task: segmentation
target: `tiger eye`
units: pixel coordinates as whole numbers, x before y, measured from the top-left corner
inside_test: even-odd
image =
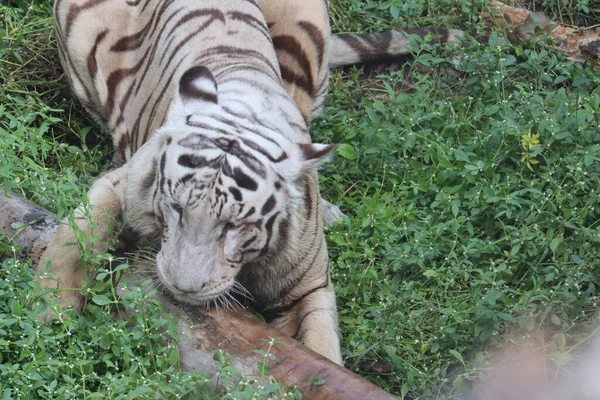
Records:
[[[169,205],[171,209],[179,214],[182,214],[183,210],[182,206],[180,204],[173,202],[169,204]]]

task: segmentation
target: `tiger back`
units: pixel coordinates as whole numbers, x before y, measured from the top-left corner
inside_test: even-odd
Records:
[[[248,291],[273,325],[336,362],[341,363],[334,292],[330,281],[316,170],[336,146],[311,144],[308,124],[322,106],[327,87],[327,40],[329,33],[326,1],[263,1],[258,4],[248,0],[144,0],[56,0],[55,13],[60,56],[72,90],[97,122],[112,135],[118,168],[96,181],[88,194],[95,230],[84,219],[76,219],[79,229],[98,238],[93,243],[97,251],[104,252],[113,233],[125,223],[144,237],[159,237],[161,246],[156,261],[158,278],[177,300],[192,304],[227,304],[235,291]],[[83,300],[77,291],[63,289],[82,288],[89,272],[79,264],[80,253],[76,246],[64,247],[64,243],[76,241],[73,229],[64,223],[42,257],[38,274],[42,286],[58,289],[58,300],[65,306],[81,308]],[[85,212],[80,207],[75,214],[81,217]]]

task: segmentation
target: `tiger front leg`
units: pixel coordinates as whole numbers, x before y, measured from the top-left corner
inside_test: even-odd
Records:
[[[313,291],[301,299],[289,312],[274,320],[271,324],[300,342],[312,350],[326,357],[339,365],[343,365],[340,347],[340,340],[338,328],[338,322],[335,295],[330,281],[326,286]]]
[[[36,280],[42,288],[51,289],[59,305],[64,308],[83,309],[84,299],[80,292],[88,278],[88,271],[86,266],[80,262],[81,255],[79,246],[73,243],[78,243],[76,233],[69,223],[66,217],[41,258],[37,270]],[[88,193],[90,213],[86,218],[85,208],[81,206],[74,212],[76,228],[85,235],[85,242],[91,245],[96,253],[103,253],[107,251],[111,236],[121,224],[124,201],[124,189],[126,177],[125,166],[103,176],[94,183]],[[55,314],[48,310],[40,317],[44,320],[50,320],[56,318]]]

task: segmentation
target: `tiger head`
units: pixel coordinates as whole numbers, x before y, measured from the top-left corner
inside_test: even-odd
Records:
[[[160,233],[162,244],[156,260],[158,277],[177,300],[193,304],[207,304],[225,296],[234,287],[236,276],[244,266],[265,261],[282,252],[282,247],[297,240],[298,222],[294,215],[302,205],[305,179],[330,157],[335,145],[297,144],[267,126],[257,118],[238,115],[227,111],[219,102],[216,80],[206,67],[193,67],[183,74],[167,116],[167,121],[133,157],[130,178],[133,191],[128,197],[129,222],[144,233]]]

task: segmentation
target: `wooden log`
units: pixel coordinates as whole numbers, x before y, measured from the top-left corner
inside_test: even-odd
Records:
[[[54,218],[53,214],[39,206],[13,194],[8,194],[0,189],[0,232],[5,233],[12,242],[24,251],[18,256],[30,258],[36,266],[44,251],[48,242],[54,235],[60,223]]]
[[[357,375],[339,366],[254,317],[251,313],[243,309],[217,310],[178,306],[168,295],[159,294],[158,298],[168,312],[178,315],[178,322],[181,340],[179,346],[180,359],[183,369],[189,371],[204,371],[211,377],[217,377],[218,367],[212,358],[216,349],[221,349],[227,354],[234,357],[229,364],[245,375],[258,375],[257,363],[263,358],[252,350],[266,348],[266,339],[275,338],[278,342],[270,351],[277,357],[268,364],[270,372],[278,382],[287,386],[296,386],[303,394],[304,398],[313,399],[362,399],[382,400],[396,398]],[[0,189],[0,232],[5,232],[15,245],[24,250],[23,256],[31,258],[34,264],[38,261],[45,248],[46,244],[58,227],[59,223],[50,212],[26,200],[14,195],[9,196]],[[122,278],[131,283],[145,279],[144,272],[134,272]],[[322,385],[313,385],[314,379],[321,379],[326,382]]]
[[[489,11],[483,15],[484,18],[505,27],[510,28],[517,39],[526,39],[535,38],[536,29],[537,25],[541,27],[540,32],[546,33],[551,37],[559,40],[557,50],[564,53],[569,60],[580,62],[590,61],[600,64],[600,35],[594,29],[588,28],[577,28],[561,25],[560,23],[548,20],[542,13],[533,13],[521,8],[505,4],[499,1],[494,0],[489,3]]]

